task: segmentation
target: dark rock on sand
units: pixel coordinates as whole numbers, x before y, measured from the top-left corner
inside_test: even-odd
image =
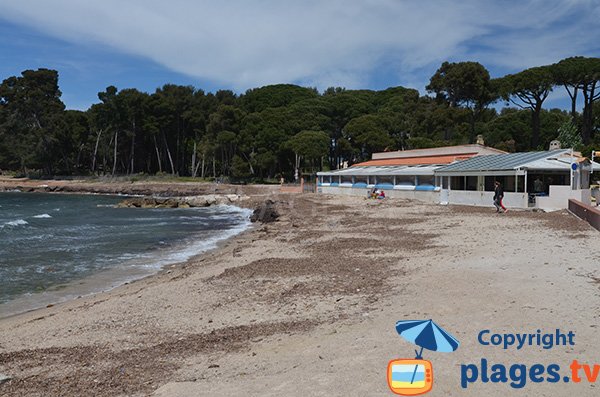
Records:
[[[271,200],[266,200],[265,202],[260,204],[254,211],[250,218],[251,222],[257,222],[266,223],[275,222],[279,216],[279,214],[275,207],[275,202]]]

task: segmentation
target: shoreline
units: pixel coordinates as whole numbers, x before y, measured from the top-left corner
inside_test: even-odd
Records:
[[[168,267],[180,265],[196,260],[206,253],[219,248],[222,243],[241,234],[237,232],[232,236],[216,239],[216,243],[210,243],[211,248],[204,249],[181,260],[175,260],[161,265],[157,264],[150,270],[144,270],[136,268],[121,269],[113,268],[62,284],[55,286],[47,291],[36,293],[26,293],[0,305],[0,320],[58,305],[81,298],[108,292],[123,285],[156,275]],[[201,184],[182,182],[170,183],[154,182],[152,188],[144,190],[138,186],[121,182],[99,181],[93,182],[61,180],[30,180],[26,178],[17,179],[7,178],[0,178],[0,192],[9,193],[13,192],[26,193],[90,195],[103,195],[119,197],[156,197],[165,194],[179,193],[184,196],[194,192],[219,192],[241,191],[238,186],[230,185],[218,185],[209,183]],[[219,202],[198,208],[220,205],[230,206],[243,210],[253,209],[257,205],[257,200],[247,197],[237,196],[241,199],[226,204]],[[181,245],[169,254],[173,255],[186,249]],[[135,194],[131,192],[151,192],[151,195]],[[242,233],[252,228],[252,224],[248,223]],[[46,298],[40,297],[47,292],[51,295]],[[162,253],[157,253],[154,259],[159,259]],[[224,198],[226,193],[220,193]],[[172,196],[178,198],[183,196]]]
[[[188,182],[163,182],[159,181],[143,182],[131,182],[100,180],[91,182],[83,180],[31,180],[27,178],[14,179],[0,176],[0,192],[13,193],[11,192],[25,193],[91,195],[103,195],[126,198],[131,197],[139,198],[170,197],[177,199],[188,197],[193,194],[198,194],[202,197],[209,195],[219,195],[224,199],[199,208],[221,205],[229,206],[244,210],[254,209],[261,200],[254,195],[253,197],[243,196],[244,192],[243,187],[236,185]],[[157,265],[151,270],[113,268],[56,286],[40,293],[27,293],[0,305],[0,320],[58,305],[86,297],[109,292],[118,287],[158,274],[168,267],[186,264],[197,259],[208,252],[218,249],[223,242],[236,237],[239,233],[235,233],[232,237],[218,238],[216,244],[210,243],[212,247],[194,254],[184,259]],[[238,201],[225,200],[227,194],[238,194]],[[171,254],[181,252],[185,247],[177,247]],[[253,228],[250,222],[241,233]],[[47,298],[40,297],[47,292],[51,295]]]
[[[436,394],[455,395],[458,386],[457,367],[483,357],[495,362],[565,362],[574,355],[583,362],[593,362],[597,351],[594,315],[598,300],[597,270],[588,253],[600,251],[598,233],[587,224],[564,212],[548,213],[516,212],[497,217],[485,208],[431,205],[407,200],[373,202],[359,198],[306,195],[273,196],[280,217],[277,222],[257,225],[197,258],[111,291],[0,320],[0,371],[13,379],[0,384],[0,395],[96,396],[161,396],[200,395],[223,396],[388,395],[384,372],[389,359],[410,355],[413,346],[398,337],[393,326],[400,319],[433,318],[459,339],[462,345],[454,354],[429,353],[427,357],[436,365]],[[490,348],[483,350],[474,343],[480,329],[518,330],[570,328],[578,335],[576,348],[511,352]],[[530,386],[532,393],[550,395],[573,393],[583,396],[595,396],[593,385],[545,384]],[[504,397],[510,390],[508,386],[474,383],[460,395]],[[252,198],[261,201],[268,193]]]
[[[95,295],[109,292],[115,289],[158,274],[164,271],[178,267],[196,261],[206,254],[218,249],[229,241],[250,230],[255,226],[248,221],[236,227],[222,232],[223,236],[217,235],[203,243],[203,247],[196,247],[193,254],[186,254],[190,249],[190,245],[180,245],[175,247],[167,252],[158,250],[154,253],[151,267],[143,269],[139,265],[123,268],[119,265],[93,274],[51,287],[47,291],[39,292],[25,293],[0,305],[0,321],[4,319],[46,308],[60,305],[75,300]],[[186,255],[182,260],[168,259],[173,256]],[[229,204],[224,206],[234,207],[242,211],[248,209]]]

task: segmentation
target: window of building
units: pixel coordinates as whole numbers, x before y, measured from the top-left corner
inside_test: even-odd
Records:
[[[463,176],[452,176],[451,179],[451,189],[454,190],[465,190],[465,177]]]
[[[413,186],[414,186],[415,182],[415,178],[414,176],[406,175],[397,175],[396,178],[396,185]]]
[[[430,185],[435,186],[435,180],[433,175],[422,175],[418,176],[418,184],[421,185]]]
[[[477,190],[477,185],[478,177],[476,176],[467,176],[466,179],[466,189],[464,190],[475,191]]]

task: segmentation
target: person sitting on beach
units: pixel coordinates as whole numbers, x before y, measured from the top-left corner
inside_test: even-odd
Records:
[[[378,195],[377,198],[380,199],[385,199],[385,192],[382,190],[381,190]]]

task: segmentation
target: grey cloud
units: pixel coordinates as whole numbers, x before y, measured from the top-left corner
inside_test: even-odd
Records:
[[[367,1],[293,1],[275,0],[214,2],[210,1],[126,1],[108,0],[93,2],[70,0],[45,1],[41,0],[18,1],[0,0],[0,14],[11,22],[25,24],[68,41],[92,45],[106,45],[123,52],[148,58],[174,71],[241,89],[277,82],[306,82],[322,87],[340,85],[351,87],[364,86],[367,78],[384,61],[393,61],[401,84],[403,75],[414,77],[418,70],[439,65],[442,60],[464,58],[509,68],[527,67],[552,58],[552,54],[567,54],[571,51],[584,50],[591,41],[576,33],[585,27],[574,24],[563,26],[561,31],[549,30],[566,15],[595,8],[598,2],[585,0],[555,1],[422,1],[371,0]],[[494,34],[498,31],[504,32],[501,37]],[[474,44],[479,44],[484,48],[474,48]]]

